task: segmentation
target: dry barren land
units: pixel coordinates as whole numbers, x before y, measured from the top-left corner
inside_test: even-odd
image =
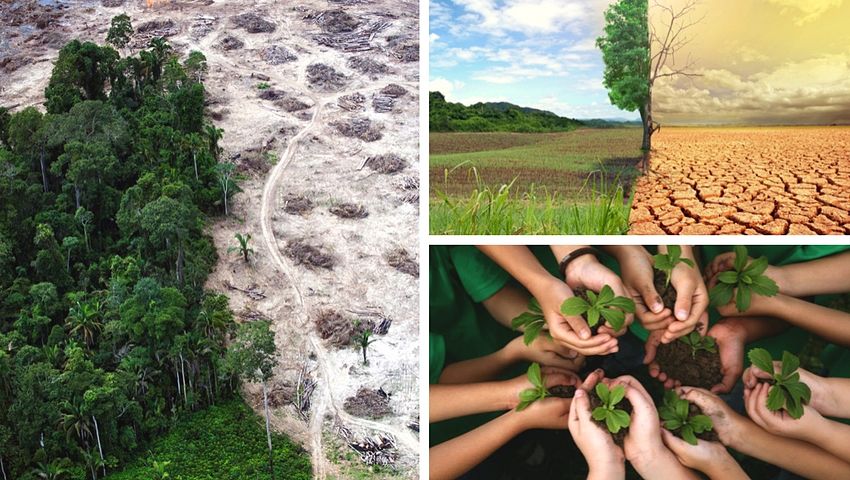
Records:
[[[666,128],[655,136],[649,173],[637,181],[630,221],[630,234],[684,234],[699,235],[722,234],[850,234],[850,127],[777,127],[773,128]]]

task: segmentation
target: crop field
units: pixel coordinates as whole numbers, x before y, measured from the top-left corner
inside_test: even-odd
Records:
[[[630,220],[630,234],[850,234],[850,127],[709,128],[667,128],[655,136],[649,174],[637,180]]]
[[[619,189],[627,199],[641,156],[639,148],[641,131],[635,127],[609,129],[584,129],[560,133],[431,133],[430,138],[430,198],[431,232],[436,234],[523,233],[529,234],[568,233],[564,223],[575,217],[575,208],[582,209],[605,196],[616,197]],[[456,209],[448,206],[462,203],[467,211],[478,208],[474,201],[483,191],[486,195],[501,196],[515,220],[506,220],[498,232],[487,226],[458,225]],[[577,225],[578,233],[623,233],[611,224],[604,232],[601,225]],[[547,221],[540,223],[538,217],[549,217]]]

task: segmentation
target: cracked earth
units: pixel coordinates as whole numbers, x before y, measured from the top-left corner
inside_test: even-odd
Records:
[[[649,173],[637,180],[630,218],[630,234],[665,234],[698,235],[726,234],[807,235],[850,234],[850,127],[709,128],[667,128],[653,137],[654,144]]]

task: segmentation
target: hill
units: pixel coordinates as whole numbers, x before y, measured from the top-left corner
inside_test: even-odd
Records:
[[[527,107],[522,107],[506,102],[496,102],[478,103],[468,106],[458,103],[447,102],[441,92],[429,92],[429,131],[436,132],[558,132],[574,130],[584,124],[580,121],[559,116],[551,112]]]

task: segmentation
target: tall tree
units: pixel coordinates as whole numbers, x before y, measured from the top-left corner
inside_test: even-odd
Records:
[[[237,182],[238,178],[235,171],[235,164],[229,163],[220,163],[216,165],[216,172],[220,188],[222,192],[225,216],[229,215],[228,199],[239,189]]]
[[[226,357],[226,364],[231,372],[245,381],[262,383],[268,448],[269,452],[269,466],[271,478],[274,480],[273,451],[270,428],[270,415],[268,402],[267,383],[272,377],[274,367],[276,363],[276,351],[274,339],[274,334],[270,329],[270,321],[256,321],[242,324],[238,328],[235,341],[229,347]]]
[[[122,49],[127,46],[133,33],[133,29],[130,17],[125,14],[121,14],[112,18],[110,27],[106,38],[106,42],[111,44],[118,49]]]
[[[14,152],[31,161],[38,159],[44,192],[49,190],[48,178],[47,173],[48,168],[45,149],[44,116],[34,107],[28,107],[10,118],[8,130],[8,141]]]

